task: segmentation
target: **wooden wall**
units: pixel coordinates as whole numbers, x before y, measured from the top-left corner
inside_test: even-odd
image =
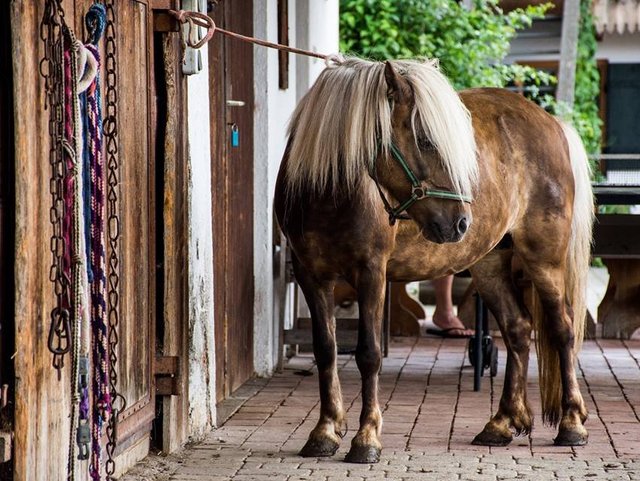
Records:
[[[69,431],[68,420],[70,390],[68,372],[58,381],[46,343],[50,312],[53,304],[52,285],[48,278],[51,259],[49,244],[51,229],[48,210],[50,205],[47,125],[48,113],[43,110],[45,94],[43,79],[38,73],[43,47],[39,37],[39,27],[44,1],[11,0],[12,53],[15,108],[15,155],[16,159],[15,212],[16,221],[15,248],[16,403],[15,408],[15,481],[55,481],[64,479]],[[144,453],[139,441],[148,443],[148,429],[154,413],[152,358],[155,346],[154,322],[155,316],[154,288],[154,183],[152,162],[154,146],[152,129],[154,112],[152,103],[151,64],[153,57],[150,29],[150,10],[146,1],[120,0],[118,4],[119,84],[119,143],[122,181],[120,194],[122,222],[121,295],[119,390],[127,397],[128,409],[122,414],[119,432],[122,449],[137,443],[137,453]],[[67,21],[81,33],[83,16],[92,0],[64,0]]]

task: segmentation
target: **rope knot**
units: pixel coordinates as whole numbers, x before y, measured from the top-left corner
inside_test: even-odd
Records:
[[[88,42],[94,45],[97,45],[104,32],[106,25],[106,8],[103,4],[95,3],[89,9],[85,17],[85,23],[89,38]]]
[[[177,10],[179,11],[169,10],[168,13],[174,17],[181,25],[188,24],[188,29],[186,37],[181,29],[181,35],[184,43],[188,46],[195,49],[199,49],[211,39],[216,29],[216,25],[212,18],[205,14],[193,11]],[[206,29],[205,35],[200,39],[198,39],[198,31],[197,27],[201,27]]]
[[[338,66],[342,64],[345,60],[344,56],[343,55],[339,53],[334,53],[336,54],[329,54],[325,56],[325,64],[327,68],[330,68]]]

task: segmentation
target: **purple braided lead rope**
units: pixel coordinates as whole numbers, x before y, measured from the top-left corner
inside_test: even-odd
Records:
[[[95,481],[100,481],[100,467],[102,427],[105,419],[111,412],[111,401],[108,386],[108,346],[106,308],[106,292],[104,218],[105,207],[104,196],[105,179],[104,160],[102,150],[102,112],[99,74],[86,91],[87,102],[86,123],[88,131],[86,148],[89,155],[91,186],[90,262],[94,280],[91,284],[91,318],[93,345],[92,354],[92,380],[93,410],[91,478]],[[98,48],[88,43],[87,48],[100,66],[100,56]]]

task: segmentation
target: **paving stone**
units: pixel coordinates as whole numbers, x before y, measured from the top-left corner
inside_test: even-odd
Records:
[[[391,342],[390,357],[384,360],[379,395],[384,418],[382,441],[384,447],[380,463],[371,465],[348,464],[343,461],[356,430],[361,407],[359,374],[353,356],[339,355],[340,376],[343,386],[343,400],[350,429],[336,454],[329,458],[301,458],[297,453],[318,421],[319,413],[316,369],[310,378],[294,375],[295,370],[313,368],[312,356],[304,354],[292,358],[282,373],[269,380],[225,425],[213,431],[202,443],[190,445],[181,453],[156,460],[164,466],[155,477],[141,473],[156,461],[150,458],[123,477],[123,481],[153,480],[158,481],[261,481],[334,481],[365,480],[370,481],[527,480],[534,481],[621,480],[640,480],[640,423],[635,414],[640,408],[630,403],[640,399],[640,368],[630,351],[640,358],[640,342],[587,341],[580,357],[579,382],[590,413],[590,443],[583,447],[556,447],[552,441],[558,430],[541,424],[535,353],[530,362],[528,396],[537,422],[531,435],[518,437],[506,448],[492,448],[470,445],[471,440],[498,406],[505,369],[501,362],[499,376],[492,383],[484,377],[481,392],[472,391],[473,373],[466,363],[466,343],[454,340],[422,339],[418,341],[399,339]],[[500,339],[496,339],[500,351],[506,352]]]

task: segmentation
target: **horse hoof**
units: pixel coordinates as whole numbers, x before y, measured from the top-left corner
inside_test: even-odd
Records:
[[[492,429],[487,425],[482,432],[475,436],[472,442],[473,445],[491,446],[498,447],[507,445],[512,441],[513,437],[509,430],[508,434],[502,432],[495,429]]]
[[[345,461],[351,463],[359,463],[363,464],[378,463],[380,458],[381,449],[376,447],[370,446],[352,446],[345,458]]]
[[[329,438],[323,438],[319,439],[309,439],[299,453],[300,456],[305,457],[329,457],[335,454],[339,447],[339,443]]]
[[[588,434],[585,429],[583,432],[572,430],[560,430],[557,436],[554,440],[554,445],[559,446],[582,446],[587,444],[588,440]]]

